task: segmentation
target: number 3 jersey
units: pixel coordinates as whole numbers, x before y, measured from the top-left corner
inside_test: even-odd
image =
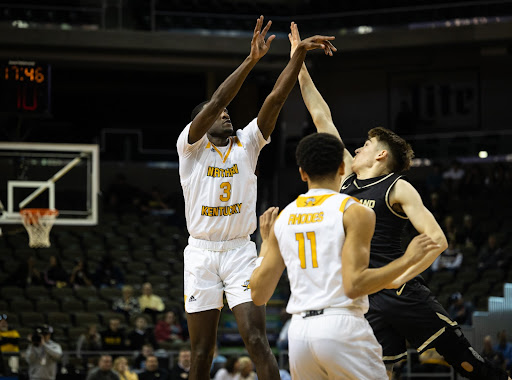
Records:
[[[291,314],[303,312],[309,310],[318,310],[332,307],[358,309],[365,314],[368,309],[368,296],[352,299],[345,295],[342,280],[342,251],[345,238],[343,219],[344,211],[353,204],[358,202],[355,198],[326,189],[311,189],[305,194],[301,195],[284,209],[275,223],[274,230],[287,271],[290,283],[291,294],[287,307],[287,312]]]
[[[211,241],[224,241],[247,237],[256,230],[256,214],[257,178],[255,174],[256,165],[260,151],[271,139],[265,140],[257,124],[256,118],[242,130],[237,130],[236,135],[229,138],[229,142],[227,146],[218,147],[212,144],[205,135],[198,141],[193,144],[188,143],[189,132],[191,123],[187,125],[178,138],[177,147],[179,158],[179,173],[185,201],[185,210],[188,232],[193,238]]]

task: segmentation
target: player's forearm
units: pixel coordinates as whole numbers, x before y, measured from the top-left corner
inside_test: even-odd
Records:
[[[442,252],[446,250],[448,246],[446,238],[442,230],[437,224],[435,225],[429,225],[425,232],[438,246],[438,248],[431,250],[418,261],[412,265],[401,275],[386,287],[396,288],[420,274],[432,265],[436,259]]]
[[[309,73],[305,64],[303,64],[299,74],[299,80],[301,92],[304,102],[314,122],[318,132],[322,132],[331,133],[326,128],[324,120],[329,120],[332,124],[332,117],[329,107],[316,87]]]
[[[432,251],[427,254],[419,261],[410,266],[408,269],[395,279],[390,282],[390,284],[386,285],[386,288],[397,288],[422,273],[432,265],[436,259],[444,250],[437,249]]]
[[[228,106],[239,91],[246,78],[258,61],[250,56],[248,56],[236,70],[227,78],[223,82],[214,93],[211,98],[210,102],[214,102],[217,107],[214,107],[221,110]]]
[[[194,143],[203,137],[236,95],[244,82],[247,76],[258,61],[248,56],[243,62],[217,89],[212,96],[208,103],[192,122],[188,138],[190,144]]]
[[[265,274],[260,268],[256,268],[251,276],[250,281],[251,297],[255,305],[260,306],[266,304],[271,297],[276,287],[269,283],[269,278]]]
[[[287,65],[278,78],[275,84],[271,94],[273,94],[276,99],[280,99],[283,104],[286,100],[289,94],[293,88],[297,80],[300,71],[305,59],[307,51],[305,47],[299,46],[296,50],[293,56],[290,60]]]
[[[287,65],[278,78],[271,92],[266,99],[258,115],[258,125],[265,139],[268,138],[274,129],[279,114],[289,94],[296,83],[299,71],[307,52],[303,46],[297,49]]]
[[[347,282],[344,276],[344,281],[345,292],[348,297],[352,299],[375,293],[387,287],[387,285],[403,273],[411,264],[406,258],[402,256],[398,259],[381,268],[367,268],[359,272],[348,277]]]

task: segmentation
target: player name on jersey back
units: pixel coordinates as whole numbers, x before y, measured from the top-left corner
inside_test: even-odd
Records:
[[[300,213],[294,214],[290,214],[289,216],[288,225],[308,224],[313,223],[321,222],[323,221],[324,213],[322,212],[318,212],[314,213],[310,213],[298,214]]]

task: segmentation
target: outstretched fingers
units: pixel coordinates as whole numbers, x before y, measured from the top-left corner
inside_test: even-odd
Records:
[[[302,42],[306,44],[306,49],[309,50],[320,49],[324,50],[325,54],[332,55],[332,48],[334,47],[330,41],[334,40],[336,38],[333,36],[326,36],[316,35],[306,39]]]
[[[257,20],[257,21],[253,34],[253,36],[256,36],[260,32],[263,21],[263,15],[261,15]]]
[[[266,35],[272,24],[272,22],[270,19],[267,24],[264,28],[261,34],[264,39]],[[262,15],[261,17],[263,17]]]

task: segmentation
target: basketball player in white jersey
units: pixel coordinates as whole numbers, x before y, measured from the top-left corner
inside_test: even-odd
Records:
[[[344,169],[343,159],[344,147],[340,139],[330,134],[316,133],[303,138],[296,149],[296,156],[301,177],[308,185],[308,192],[301,195],[284,209],[276,221],[267,238],[266,227],[270,215],[276,215],[276,210],[268,211],[260,218],[263,241],[258,266],[254,271],[250,280],[253,301],[257,305],[263,305],[270,299],[285,268],[290,282],[291,294],[286,311],[293,316],[289,329],[289,354],[292,379],[317,380],[324,379],[383,380],[387,378],[386,371],[382,358],[382,350],[364,316],[368,308],[368,294],[379,291],[402,273],[424,253],[438,246],[424,234],[414,239],[413,248],[389,265],[376,269],[369,269],[370,242],[375,228],[375,215],[372,210],[362,205],[354,198],[339,192]]]
[[[208,379],[216,341],[217,329],[224,293],[237,322],[238,328],[256,368],[260,380],[279,379],[278,367],[265,334],[265,307],[256,307],[252,302],[248,285],[257,255],[255,245],[248,239],[256,227],[256,216],[255,211],[257,188],[255,172],[259,151],[268,143],[279,113],[296,81],[298,73],[308,50],[321,49],[331,55],[334,48],[330,42],[335,37],[313,36],[301,42],[264,103],[256,119],[233,136],[233,127],[226,108],[237,93],[252,68],[267,52],[275,35],[265,40],[271,21],[263,28],[263,15],[258,20],[254,30],[250,54],[238,68],[222,83],[209,100],[196,107],[192,114],[192,120],[181,133],[177,141],[180,177],[185,199],[187,227],[190,235],[189,243],[184,252],[184,277],[185,303],[192,353],[190,379]]]

